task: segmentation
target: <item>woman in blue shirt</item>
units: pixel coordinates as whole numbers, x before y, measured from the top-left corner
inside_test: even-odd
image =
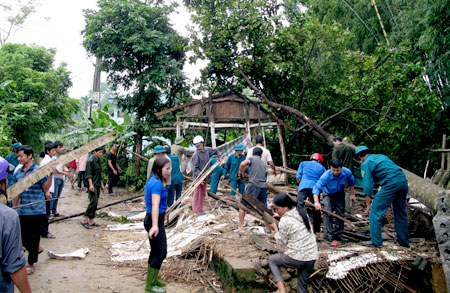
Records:
[[[165,188],[167,182],[170,178],[171,174],[171,161],[166,157],[160,157],[156,159],[152,168],[151,175],[145,186],[145,192],[146,214],[144,221],[144,226],[148,234],[151,250],[148,261],[148,272],[145,290],[145,292],[166,292],[166,289],[160,288],[166,285],[157,279],[157,278],[161,265],[167,254],[167,245],[166,234],[164,228],[164,219],[167,206],[167,192]]]

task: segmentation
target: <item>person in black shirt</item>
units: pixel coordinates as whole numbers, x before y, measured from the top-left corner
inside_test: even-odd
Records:
[[[122,173],[122,170],[117,163],[117,153],[116,155],[117,147],[117,143],[113,142],[107,157],[107,162],[108,184],[108,191],[109,195],[113,196],[117,196],[113,192],[113,188],[117,183],[119,179],[119,173]]]

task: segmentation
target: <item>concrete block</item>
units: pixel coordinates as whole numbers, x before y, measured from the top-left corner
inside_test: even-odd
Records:
[[[228,257],[228,256],[224,258],[224,260],[228,265],[230,274],[235,273],[238,280],[250,282],[255,280],[255,268],[253,264],[250,260],[246,259],[233,257]]]

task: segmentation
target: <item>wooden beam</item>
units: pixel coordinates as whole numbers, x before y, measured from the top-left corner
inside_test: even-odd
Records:
[[[113,141],[116,131],[114,130],[103,136],[94,140],[83,146],[77,149],[63,155],[56,159],[41,167],[13,185],[7,190],[9,200],[12,200],[18,196],[29,187],[52,172],[53,170],[53,166],[64,165],[88,153],[93,150],[106,144]]]
[[[282,160],[283,168],[287,168],[287,164],[286,153],[283,136],[282,133],[281,126],[278,122],[277,128],[280,145],[281,150],[282,154]]]
[[[441,169],[444,169],[445,167],[445,155],[446,154],[442,153],[441,164]],[[447,138],[445,133],[443,136],[442,145],[442,149],[445,149],[446,147],[446,142]]]
[[[180,122],[180,116],[177,115],[176,118],[176,137],[180,137],[181,133]]]
[[[212,96],[210,96],[209,99],[209,120],[211,131],[211,144],[212,148],[216,148],[215,131],[215,109],[214,104],[212,98]]]

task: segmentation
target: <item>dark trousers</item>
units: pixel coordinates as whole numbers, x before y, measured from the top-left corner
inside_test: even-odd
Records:
[[[311,203],[314,203],[314,200],[311,188],[305,188],[298,192],[297,199],[297,210],[299,214],[303,219],[307,218],[306,208],[304,207],[304,203],[307,198],[308,198]],[[313,225],[313,229],[314,233],[319,233],[320,231],[320,226],[322,221],[321,219],[321,215],[320,211],[316,211],[315,209],[309,214],[312,214]]]
[[[90,218],[90,219],[94,219],[95,217],[95,213],[97,208],[99,196],[100,194],[100,186],[94,186],[94,192],[93,192],[89,190],[88,192],[89,204],[84,215]]]
[[[82,182],[86,188],[88,187],[88,183],[86,178],[85,175],[85,171],[79,171],[78,176],[78,188],[81,188],[82,186]]]
[[[45,220],[44,220],[42,225],[41,236],[43,237],[47,237],[49,228],[50,209],[50,201],[47,201],[46,204],[46,211]]]
[[[174,202],[180,198],[182,190],[182,183],[178,183],[180,184],[174,184],[167,186],[166,187],[168,195],[167,200],[167,206],[170,207]],[[174,196],[176,195],[176,197]],[[175,197],[175,200],[174,198]]]
[[[22,244],[28,252],[28,262],[31,266],[38,261],[38,253],[40,241],[40,236],[42,228],[42,225],[45,220],[45,214],[40,215],[20,215],[19,217],[21,226],[21,230]]]
[[[382,237],[381,233],[382,223],[382,218],[392,204],[393,209],[396,235],[397,233],[397,240],[401,246],[409,246],[408,220],[406,206],[406,199],[408,192],[408,185],[407,181],[403,181],[383,186],[381,189],[375,196],[371,206],[369,218],[370,222],[370,233],[373,244],[378,245],[382,245]]]
[[[302,261],[296,260],[283,253],[278,253],[269,257],[269,266],[272,272],[274,281],[275,282],[283,281],[280,266],[289,268],[293,268],[297,269],[297,293],[306,293],[307,281],[312,273],[314,268],[315,260],[307,261]]]
[[[114,174],[113,172],[108,170],[108,193],[113,193],[113,187],[116,186],[117,183],[119,179],[119,175]]]
[[[345,191],[336,193],[332,194],[324,194],[323,199],[323,208],[328,211],[335,213],[343,218],[345,215]],[[344,222],[341,220],[331,216],[323,212],[324,223],[327,235],[327,240],[330,241],[337,240],[341,240],[341,235],[344,229]]]
[[[166,257],[167,253],[167,244],[166,233],[164,227],[164,221],[165,213],[161,213],[163,214],[159,214],[158,220],[158,224],[159,232],[157,236],[153,236],[151,240],[149,237],[151,251],[148,259],[148,263],[151,268],[159,270],[161,266],[163,261]],[[152,226],[152,222],[151,215],[147,213],[144,220],[144,226],[147,232],[147,234]]]

